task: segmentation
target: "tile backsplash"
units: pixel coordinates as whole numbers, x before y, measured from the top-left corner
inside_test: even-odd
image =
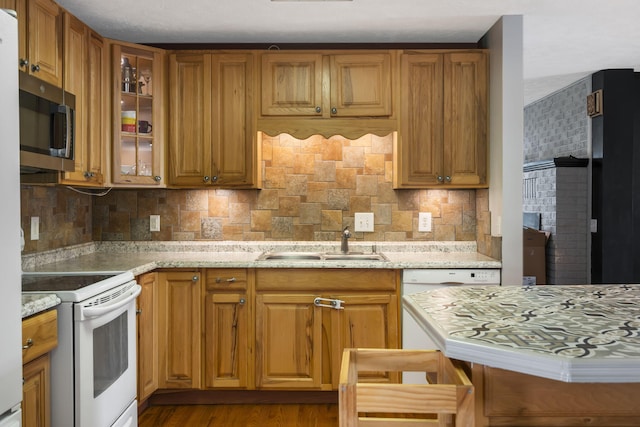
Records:
[[[264,135],[262,150],[263,185],[261,190],[185,189],[114,189],[104,196],[96,197],[75,193],[64,187],[22,187],[22,224],[28,238],[29,216],[41,213],[41,240],[34,242],[27,240],[25,254],[90,241],[144,240],[165,241],[226,240],[254,241],[259,240],[331,241],[339,240],[341,230],[348,225],[353,230],[355,212],[373,212],[375,231],[370,233],[353,233],[356,241],[478,241],[484,252],[491,256],[492,242],[487,230],[488,214],[487,190],[393,190],[392,185],[392,162],[393,134],[383,137],[368,135],[353,141],[337,136],[328,139],[317,135],[301,141],[284,134],[272,137]],[[432,232],[418,232],[418,212],[432,212]],[[149,232],[149,215],[160,215],[160,232]],[[42,217],[51,209],[55,212],[50,220],[43,221]]]

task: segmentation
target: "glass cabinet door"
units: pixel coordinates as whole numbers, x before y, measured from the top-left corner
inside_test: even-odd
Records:
[[[141,47],[134,47],[126,45],[113,45],[114,57],[114,73],[114,83],[116,79],[118,85],[114,87],[115,97],[114,113],[113,184],[146,185],[158,185],[163,183],[163,171],[161,151],[162,142],[161,137],[161,63],[160,54],[152,50],[148,51]]]

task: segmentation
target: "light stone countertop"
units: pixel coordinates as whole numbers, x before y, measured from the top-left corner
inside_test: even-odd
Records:
[[[22,317],[23,319],[54,307],[60,304],[61,300],[55,294],[47,293],[43,293],[39,294],[35,293],[22,294],[22,295]]]
[[[258,256],[264,252],[289,251],[339,252],[339,242],[94,242],[88,244],[30,255],[23,256],[23,272],[76,272],[80,271],[103,272],[131,271],[137,275],[159,268],[377,268],[390,269],[429,268],[501,268],[501,262],[476,252],[476,242],[400,242],[350,243],[350,251],[370,253],[374,250],[385,255],[389,261],[270,260],[266,261],[257,261]]]

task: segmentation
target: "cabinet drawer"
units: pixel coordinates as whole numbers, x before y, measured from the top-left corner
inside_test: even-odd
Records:
[[[377,269],[283,269],[256,269],[256,291],[296,291],[300,290],[308,292],[355,291],[396,291],[399,281],[399,270]]]
[[[22,321],[22,341],[23,349],[22,353],[23,359],[23,364],[28,362],[50,351],[57,346],[57,310],[51,310],[26,319]]]
[[[205,279],[206,290],[247,290],[247,269],[207,269]]]

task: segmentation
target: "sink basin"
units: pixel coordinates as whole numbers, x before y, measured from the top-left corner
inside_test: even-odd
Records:
[[[322,254],[314,252],[265,252],[257,258],[258,261],[267,260],[293,260],[291,261],[300,260],[302,261],[307,260],[322,260]]]
[[[380,261],[387,261],[387,259],[382,253],[367,253],[367,254],[359,252],[349,253],[329,253],[307,252],[265,252],[258,257],[257,261],[281,260],[296,261]]]
[[[386,261],[387,259],[383,254],[377,253],[364,254],[360,253],[349,253],[345,254],[339,253],[341,254],[325,254],[324,257],[325,260],[342,260],[365,261],[365,260],[372,261]]]

